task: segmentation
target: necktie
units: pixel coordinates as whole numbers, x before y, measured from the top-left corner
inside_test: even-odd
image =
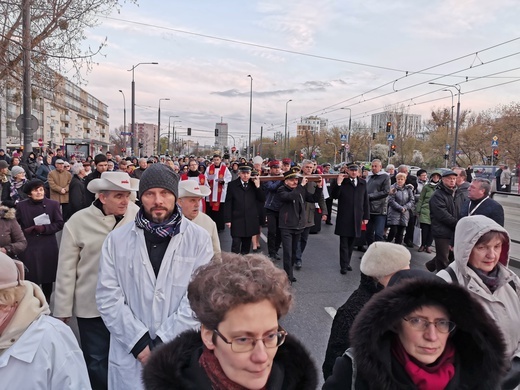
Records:
[[[354,187],[356,187],[356,183],[355,179],[351,179],[351,181]]]
[[[248,184],[247,182],[243,182],[243,188],[246,189]]]

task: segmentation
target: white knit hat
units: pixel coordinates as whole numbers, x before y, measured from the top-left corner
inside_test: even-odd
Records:
[[[373,242],[368,248],[361,260],[360,268],[361,272],[368,276],[379,278],[390,275],[398,271],[406,268],[410,266],[411,255],[409,251],[401,245],[385,242]]]

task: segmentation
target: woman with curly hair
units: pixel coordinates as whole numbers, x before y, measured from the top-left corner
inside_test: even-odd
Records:
[[[309,354],[302,345],[279,325],[279,319],[287,313],[293,300],[285,272],[277,268],[266,256],[258,254],[245,255],[222,253],[222,263],[211,262],[199,268],[188,287],[188,297],[191,307],[201,324],[201,331],[186,331],[160,349],[153,353],[143,372],[143,379],[146,389],[193,389],[202,390],[283,389],[314,390],[317,386],[317,372]]]

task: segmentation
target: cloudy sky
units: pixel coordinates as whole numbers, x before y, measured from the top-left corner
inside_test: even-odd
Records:
[[[182,121],[175,124],[181,135],[190,126],[193,130],[192,140],[210,144],[216,122],[226,122],[239,147],[248,138],[251,79],[247,75],[252,75],[253,98],[252,135],[256,136],[264,126],[264,136],[272,137],[276,131],[283,131],[287,100],[289,129],[294,134],[297,122],[303,116],[316,115],[329,119],[332,124],[342,125],[348,123],[349,111],[340,108],[350,107],[353,120],[370,124],[370,115],[391,106],[405,105],[409,113],[422,115],[427,120],[432,109],[451,106],[452,95],[442,87],[428,83],[458,84],[461,89],[461,107],[476,112],[518,100],[520,73],[520,9],[516,0],[346,0],[342,1],[324,0],[219,0],[139,0],[139,5],[127,4],[108,18],[100,18],[101,24],[88,32],[88,44],[94,46],[107,36],[108,44],[93,71],[86,76],[88,83],[84,88],[109,106],[111,130],[123,124],[123,99],[120,89],[126,94],[127,122],[130,122],[132,66],[142,62],[158,62],[158,65],[141,65],[135,69],[136,95],[136,122],[156,123],[159,98],[170,98],[161,102],[161,128],[167,132],[168,119]]]

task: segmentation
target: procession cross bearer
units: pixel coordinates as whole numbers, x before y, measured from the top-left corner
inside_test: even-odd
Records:
[[[205,173],[207,179],[212,192],[207,198],[207,204],[206,211],[207,215],[211,217],[216,224],[218,231],[223,231],[225,228],[224,215],[224,207],[223,203],[225,202],[227,193],[227,185],[232,179],[231,173],[225,164],[223,163],[220,155],[216,154],[213,157],[212,161]]]
[[[177,205],[179,176],[168,166],[161,164],[153,164],[144,171],[139,184],[141,207],[136,216],[135,221],[115,230],[109,234],[102,247],[96,295],[97,306],[103,320],[110,333],[110,342],[108,379],[109,389],[142,389],[141,368],[148,360],[152,350],[163,342],[170,341],[185,330],[199,328],[199,322],[195,319],[187,298],[187,286],[195,269],[211,260],[213,252],[210,236],[204,229],[183,217]]]

